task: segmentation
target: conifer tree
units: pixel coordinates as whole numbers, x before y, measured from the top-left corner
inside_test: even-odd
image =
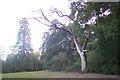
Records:
[[[24,18],[19,22],[20,26],[20,29],[19,29],[17,37],[17,41],[14,48],[15,50],[16,58],[16,62],[15,63],[20,66],[18,68],[17,66],[17,71],[24,71],[29,70],[29,71],[33,69],[32,57],[33,51],[31,43],[30,31],[28,27],[29,23],[28,25],[28,22],[26,18]]]
[[[27,19],[26,18],[22,18],[24,19],[20,21],[19,24],[20,24],[20,28],[18,32],[16,45],[15,46],[17,50],[17,54],[20,55],[24,55],[30,53],[32,53],[33,49],[32,50],[31,39],[30,34],[31,36],[30,31],[28,27],[28,24],[29,26]]]

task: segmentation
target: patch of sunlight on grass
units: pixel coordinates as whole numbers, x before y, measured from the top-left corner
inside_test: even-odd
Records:
[[[56,72],[42,71],[36,71],[38,72],[35,71],[33,72],[22,72],[12,73],[8,73],[2,74],[2,77],[5,78],[51,78],[55,76],[56,75],[58,75],[62,72]]]

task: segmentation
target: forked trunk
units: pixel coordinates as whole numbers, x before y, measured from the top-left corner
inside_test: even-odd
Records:
[[[86,53],[85,53],[83,49],[82,51],[82,48],[79,44],[78,40],[75,38],[74,37],[74,42],[77,49],[77,53],[78,52],[81,59],[81,71],[84,72],[85,72],[85,71],[87,64],[87,60]]]

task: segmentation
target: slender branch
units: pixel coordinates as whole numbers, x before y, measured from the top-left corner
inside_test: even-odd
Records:
[[[75,19],[71,19],[69,15],[66,15],[61,12],[63,11],[58,11],[58,9],[54,8],[50,10],[52,13],[58,13],[56,14],[60,17],[66,17],[72,20],[73,22],[74,20]]]
[[[36,20],[42,24],[48,26],[48,27],[52,26],[41,22],[38,18],[33,17],[33,19],[35,19]]]
[[[52,46],[48,48],[48,49],[58,46],[64,42],[68,41],[69,40],[63,40],[59,42],[59,43]]]
[[[40,12],[42,13],[39,13],[43,16],[41,17],[33,17],[33,19],[35,19],[42,24],[48,26],[49,27],[53,27],[57,29],[62,30],[67,32],[71,35],[73,35],[73,33],[71,31],[64,28],[62,27],[61,29],[59,26],[62,25],[62,26],[67,27],[66,25],[59,22],[57,22],[59,23],[55,24],[47,18],[44,14],[44,12],[40,9],[35,12],[41,11]],[[67,15],[62,15],[64,14],[60,11],[58,11],[55,7],[55,11],[57,11],[58,15],[62,17],[63,16],[67,16],[70,17]],[[39,18],[41,18],[41,19],[46,21],[51,24],[49,25],[40,21]],[[58,27],[58,25],[56,25],[59,24],[59,25]]]
[[[46,17],[41,9],[40,10],[40,11],[45,20],[52,24],[50,20]]]
[[[68,33],[72,36],[73,36],[73,33],[70,31],[63,28],[57,27],[56,23],[55,25],[54,23],[54,28],[61,30],[62,30]],[[64,25],[63,24],[63,26],[64,26]]]

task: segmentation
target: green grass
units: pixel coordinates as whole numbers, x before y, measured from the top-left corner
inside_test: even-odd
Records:
[[[43,71],[37,71],[35,72],[22,72],[12,73],[8,73],[2,74],[2,78],[116,78],[119,76],[111,75],[98,74],[94,73],[82,73],[68,72],[70,73],[62,72],[57,72]]]
[[[2,74],[2,78],[52,78],[62,76],[63,78],[65,74],[66,74],[68,73],[60,72],[56,72],[42,71],[38,71],[36,72],[24,72],[12,73],[8,73]]]

